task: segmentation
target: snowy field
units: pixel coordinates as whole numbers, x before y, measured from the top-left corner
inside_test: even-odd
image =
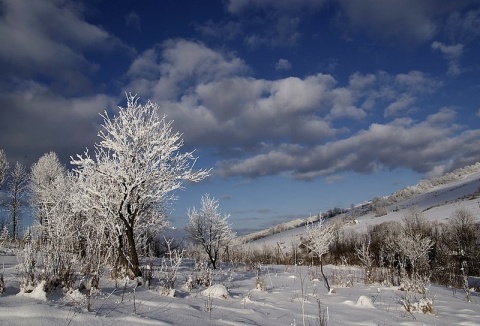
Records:
[[[263,289],[257,289],[257,271],[243,266],[230,266],[215,273],[213,278],[217,285],[208,290],[204,287],[184,288],[185,281],[192,272],[191,262],[185,261],[179,276],[174,297],[161,295],[154,285],[150,290],[144,286],[135,287],[133,283],[115,282],[105,277],[100,282],[101,291],[95,295],[91,311],[85,310],[85,304],[79,305],[86,298],[78,292],[66,296],[57,291],[46,297],[43,292],[33,293],[28,296],[19,294],[16,256],[1,256],[0,261],[5,267],[6,292],[0,296],[0,325],[20,326],[31,325],[45,326],[66,325],[231,325],[319,325],[319,320],[323,318],[330,325],[480,325],[480,298],[477,293],[472,293],[472,303],[466,303],[464,292],[439,286],[430,286],[430,293],[434,300],[434,313],[425,314],[420,312],[406,313],[401,304],[403,292],[394,287],[385,287],[378,285],[363,285],[361,270],[350,267],[326,267],[336,293],[329,294],[323,284],[315,278],[317,272],[306,267],[284,266],[262,266],[259,273]]]

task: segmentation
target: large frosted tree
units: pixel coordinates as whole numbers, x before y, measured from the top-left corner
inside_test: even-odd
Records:
[[[182,134],[172,131],[172,121],[167,121],[165,116],[160,116],[158,105],[149,101],[142,106],[136,96],[127,95],[127,108],[120,107],[118,115],[110,118],[106,112],[103,116],[103,130],[99,131],[100,142],[96,144],[93,156],[86,152],[71,161],[76,167],[75,171],[79,177],[79,191],[83,193],[86,208],[94,211],[98,219],[107,219],[113,228],[112,232],[117,235],[118,254],[134,276],[141,276],[136,240],[142,230],[157,228],[165,223],[164,207],[174,198],[173,191],[183,187],[184,182],[197,182],[209,176],[209,170],[193,170],[196,159],[192,152],[180,152],[183,143]]]
[[[229,215],[223,215],[220,211],[218,201],[208,195],[204,195],[201,200],[201,206],[199,210],[195,208],[188,211],[189,222],[186,228],[187,232],[189,232],[193,241],[201,246],[207,254],[214,269],[216,269],[216,264],[218,260],[221,248],[226,247],[235,235],[232,231],[228,222]]]

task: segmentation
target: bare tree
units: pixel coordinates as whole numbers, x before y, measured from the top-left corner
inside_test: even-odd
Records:
[[[24,196],[27,189],[28,181],[28,174],[27,174],[24,166],[18,162],[17,162],[13,170],[10,174],[9,178],[7,182],[8,190],[8,200],[7,204],[8,210],[10,214],[12,226],[12,237],[15,241],[18,237],[19,226],[21,217],[22,205],[22,200]]]
[[[158,227],[165,220],[164,208],[174,197],[170,192],[183,187],[184,181],[197,182],[208,176],[210,170],[192,170],[196,160],[192,152],[180,153],[183,142],[181,134],[172,132],[172,122],[158,115],[159,106],[149,101],[144,105],[139,104],[137,96],[127,95],[127,108],[120,107],[118,116],[111,118],[104,113],[103,130],[99,132],[100,143],[96,145],[93,159],[87,151],[83,156],[79,155],[71,162],[78,167],[75,171],[79,177],[79,185],[89,197],[89,208],[94,210],[100,218],[111,220],[115,232],[118,236],[119,251],[133,276],[141,276],[136,243],[136,234],[141,229]],[[97,182],[89,182],[89,178],[94,178]]]
[[[326,288],[330,292],[331,289],[326,276],[323,270],[323,256],[329,252],[330,246],[334,239],[335,225],[331,223],[326,224],[324,219],[322,219],[318,222],[307,225],[306,240],[306,245],[308,249],[319,257],[321,274],[322,274]]]
[[[9,167],[9,163],[8,163],[5,152],[3,149],[0,149],[0,189],[4,181]]]
[[[229,215],[222,215],[219,209],[219,202],[215,199],[207,194],[202,197],[200,211],[195,208],[188,211],[189,222],[186,228],[187,232],[189,232],[193,241],[201,246],[207,254],[214,269],[216,269],[216,264],[218,260],[221,248],[227,246],[234,237],[234,235],[228,222]]]

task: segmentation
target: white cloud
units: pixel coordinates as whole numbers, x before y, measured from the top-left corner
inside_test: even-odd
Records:
[[[455,60],[459,60],[463,53],[464,46],[461,44],[452,45],[448,46],[444,44],[441,42],[436,41],[431,44],[432,49],[438,50],[450,61]]]
[[[218,164],[219,173],[224,176],[239,175],[247,177],[255,177],[288,172],[293,178],[309,180],[321,176],[329,176],[348,170],[364,173],[372,172],[380,167],[391,168],[406,167],[421,173],[435,173],[440,162],[448,162],[449,166],[453,168],[471,164],[480,158],[478,151],[470,156],[467,154],[476,151],[476,140],[480,135],[480,130],[471,130],[456,134],[457,126],[448,127],[434,123],[441,116],[451,116],[451,111],[442,109],[437,113],[428,117],[427,121],[414,124],[397,123],[385,124],[372,124],[368,129],[362,130],[348,138],[310,147],[283,144],[264,153],[252,156],[244,160],[224,160]]]
[[[291,68],[291,63],[286,59],[279,59],[279,60],[276,64],[275,69],[278,70],[290,70]]]
[[[399,99],[392,103],[388,105],[384,112],[384,116],[386,117],[397,116],[402,113],[411,109],[411,105],[417,100],[417,98],[412,96],[406,95],[402,95]]]
[[[448,66],[447,75],[452,76],[457,76],[465,70],[460,66],[459,61],[463,54],[464,46],[463,44],[459,44],[453,45],[448,46],[440,42],[436,41],[431,44],[432,49],[440,51],[448,61]]]
[[[442,125],[452,126],[453,122],[456,118],[457,117],[457,113],[455,109],[453,108],[446,107],[442,108],[437,112],[428,116],[425,122],[435,125],[439,126]]]
[[[127,75],[131,78],[132,82],[124,88],[128,91],[133,91],[153,99],[160,101],[167,99],[177,99],[180,91],[180,85],[184,87],[189,85],[194,86],[200,83],[212,81],[225,77],[243,74],[248,71],[248,68],[241,59],[235,57],[227,53],[223,53],[215,51],[198,42],[193,42],[180,39],[167,41],[163,45],[147,50],[134,60],[128,71]]]
[[[374,74],[352,73],[346,85],[340,85],[333,76],[326,74],[282,78],[271,80],[255,78],[249,75],[249,69],[244,62],[232,54],[210,49],[203,44],[182,40],[174,40],[144,52],[133,62],[128,75],[131,79],[129,90],[142,90],[142,98],[150,98],[161,105],[162,111],[175,121],[174,127],[184,133],[186,143],[193,147],[208,146],[215,148],[222,159],[218,164],[218,173],[227,176],[239,175],[249,177],[289,173],[293,178],[308,179],[335,174],[345,170],[370,172],[383,166],[390,168],[402,166],[426,173],[448,157],[457,159],[456,163],[478,158],[477,154],[462,155],[473,150],[471,140],[479,136],[477,131],[463,132],[454,123],[456,112],[453,108],[443,108],[421,121],[415,121],[407,116],[421,98],[436,91],[441,84],[418,70],[395,75],[380,71]],[[404,117],[380,124],[373,124],[354,134],[346,127],[345,119],[355,120],[358,125],[368,126],[369,116],[382,109],[386,118]]]

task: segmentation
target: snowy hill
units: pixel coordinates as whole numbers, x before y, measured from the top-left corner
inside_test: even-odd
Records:
[[[399,221],[411,209],[415,208],[421,211],[428,220],[442,222],[446,221],[453,212],[460,208],[466,208],[476,216],[480,216],[480,162],[474,165],[456,170],[441,177],[429,180],[422,180],[416,185],[405,188],[391,195],[377,200],[382,203],[387,210],[387,214],[380,217],[375,217],[375,212],[371,209],[374,205],[374,200],[367,202],[336,216],[330,220],[334,221],[341,221],[345,223],[344,227],[359,232],[366,231],[369,225],[378,224],[389,221]],[[305,230],[306,223],[317,220],[317,216],[286,223],[242,237],[246,242],[259,245],[281,245],[287,249],[293,243],[298,243]]]

